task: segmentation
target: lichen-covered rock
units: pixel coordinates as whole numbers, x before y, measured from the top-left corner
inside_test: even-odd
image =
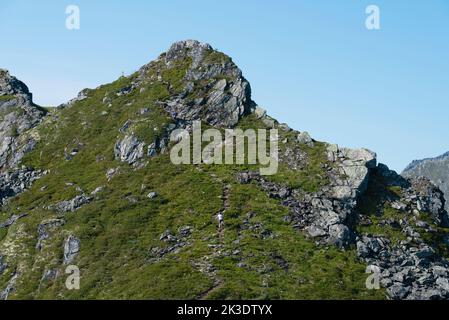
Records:
[[[37,234],[38,232],[38,240],[36,245],[36,249],[40,251],[43,248],[45,240],[49,239],[50,235],[50,231],[54,230],[64,225],[65,221],[62,219],[48,219],[50,220],[45,220],[40,223],[38,227]]]
[[[56,206],[56,210],[62,213],[73,212],[77,210],[82,206],[89,203],[92,199],[92,197],[87,196],[83,194],[84,195],[79,195],[74,198],[70,200],[63,201],[57,204]]]
[[[160,57],[168,69],[175,68],[180,63],[190,60],[190,64],[183,79],[183,90],[163,103],[164,108],[176,119],[190,122],[196,120],[201,120],[215,126],[228,128],[234,127],[243,115],[249,113],[253,105],[250,86],[247,80],[242,76],[242,72],[232,61],[229,57],[212,49],[210,45],[191,40],[177,42],[172,45],[168,52]]]
[[[64,244],[64,248],[63,261],[64,264],[68,264],[72,263],[75,258],[78,254],[80,250],[80,240],[76,237],[74,235],[70,235],[66,240]]]
[[[0,228],[5,228],[10,226],[16,222],[18,220],[22,218],[27,216],[27,214],[25,213],[18,215],[13,215],[5,221],[0,223]]]
[[[138,140],[134,135],[128,135],[122,140],[117,141],[115,148],[115,156],[118,160],[132,164],[136,163],[140,159],[144,156],[144,151],[145,143]]]
[[[376,154],[366,149],[354,149],[342,148],[340,149],[334,145],[329,145],[327,150],[328,154],[328,158],[333,160],[338,166],[339,173],[342,177],[337,184],[332,187],[332,196],[336,199],[348,199],[355,198],[359,195],[365,192],[368,185],[369,175],[369,170],[375,168],[377,163]]]
[[[32,96],[27,87],[24,83],[9,74],[6,70],[0,69],[0,169],[7,167],[12,168],[17,166],[24,155],[34,148],[35,142],[34,137],[24,134],[30,129],[40,123],[45,114],[45,110],[33,104]]]

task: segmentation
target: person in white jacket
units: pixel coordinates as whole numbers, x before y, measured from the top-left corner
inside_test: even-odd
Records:
[[[218,223],[218,228],[221,229],[222,229],[222,228],[224,225],[224,218],[223,213],[219,212],[221,213],[218,213],[217,217]]]

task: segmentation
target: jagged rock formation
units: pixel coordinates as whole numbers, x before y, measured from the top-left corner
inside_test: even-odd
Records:
[[[163,102],[164,109],[171,114],[174,118],[190,122],[194,120],[201,120],[218,127],[230,128],[235,126],[243,115],[249,113],[250,109],[254,104],[251,99],[251,91],[249,83],[243,78],[241,70],[226,56],[212,49],[210,45],[191,40],[176,42],[170,49],[157,60],[139,71],[140,77],[145,76],[147,70],[156,64],[162,64],[162,69],[171,70],[178,67],[186,61],[191,61],[182,80],[179,84],[180,92]],[[171,86],[174,84],[166,84]]]
[[[40,122],[45,113],[42,109],[33,104],[32,100],[32,96],[25,84],[9,74],[6,70],[0,69],[0,115],[1,119],[0,126],[0,168],[13,168],[17,165],[25,153],[31,150],[35,143],[33,137],[25,137],[21,135]]]
[[[30,186],[34,180],[38,179],[43,172],[25,168],[18,169],[19,164],[24,155],[29,152],[35,147],[36,141],[35,137],[29,134],[30,129],[40,123],[45,114],[44,110],[34,104],[32,100],[32,96],[25,84],[9,74],[6,70],[0,69],[0,201],[3,202],[6,198],[11,197],[21,192],[26,188]],[[6,171],[15,170],[11,173]]]
[[[425,178],[403,178],[376,161],[376,154],[366,149],[350,149],[314,140],[307,132],[296,131],[268,116],[266,111],[252,101],[250,85],[229,57],[200,42],[189,40],[175,43],[170,49],[132,75],[95,89],[85,89],[75,98],[48,115],[32,104],[31,96],[23,83],[3,72],[0,84],[0,108],[12,112],[18,108],[23,111],[2,122],[5,129],[15,122],[22,128],[17,138],[0,131],[0,141],[11,141],[0,155],[0,198],[4,204],[0,213],[0,298],[43,297],[86,298],[73,291],[64,290],[64,266],[81,263],[86,295],[90,297],[109,298],[143,297],[154,298],[367,298],[415,299],[449,299],[449,254],[448,217],[442,192]],[[193,120],[201,120],[208,126],[220,128],[274,128],[279,130],[279,173],[272,177],[259,175],[258,166],[176,166],[169,161],[170,135],[177,128],[191,129]],[[383,291],[368,291],[365,286],[365,267],[377,274]],[[218,211],[225,215],[225,230],[217,231],[214,216]],[[31,283],[38,291],[25,289],[21,283]],[[37,138],[42,131],[46,133],[46,141]],[[21,146],[23,141],[32,141],[25,150]],[[45,128],[39,123],[45,120]]]
[[[416,160],[407,166],[402,173],[403,176],[408,177],[420,177],[420,176],[428,178],[444,192],[446,201],[446,210],[449,210],[449,152],[435,158],[429,158],[421,160]]]
[[[391,218],[380,221],[379,226],[383,228],[391,228],[397,231],[401,239],[394,244],[392,239],[373,234],[364,234],[356,238],[358,256],[367,262],[370,267],[378,272],[380,281],[392,299],[449,299],[449,289],[447,285],[449,280],[449,265],[445,252],[441,257],[441,251],[435,242],[443,242],[443,252],[447,250],[444,238],[446,236],[438,228],[448,226],[448,214],[444,209],[444,200],[442,192],[426,179],[421,178],[406,180],[387,168],[384,164],[373,170],[373,178],[377,184],[379,203],[387,206],[401,218]],[[387,188],[394,188],[395,192],[389,192]],[[429,242],[428,238],[435,239]]]

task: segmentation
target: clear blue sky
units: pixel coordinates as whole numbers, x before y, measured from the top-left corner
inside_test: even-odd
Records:
[[[130,0],[126,1],[86,0],[71,1],[57,0],[36,1],[14,0],[0,0],[0,65],[27,83],[34,94],[36,102],[42,105],[57,105],[73,97],[81,89],[113,81],[123,72],[130,74],[168,48],[173,41],[190,38],[201,40],[232,56],[252,85],[254,100],[276,118],[296,129],[309,131],[314,138],[351,147],[366,147],[377,152],[380,160],[399,172],[413,159],[439,155],[449,150],[449,0],[370,0],[287,0],[283,1],[239,0],[216,1],[176,0]],[[81,13],[81,30],[71,32],[65,28],[65,7],[70,4],[80,5]],[[370,4],[379,5],[381,12],[381,31],[370,31],[365,28],[365,7]]]

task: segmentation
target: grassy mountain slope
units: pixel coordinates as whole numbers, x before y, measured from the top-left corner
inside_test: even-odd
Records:
[[[130,133],[148,146],[157,141],[163,141],[167,126],[176,122],[162,103],[183,93],[186,76],[195,60],[183,57],[168,65],[164,61],[165,55],[133,74],[93,90],[85,91],[83,97],[62,108],[50,110],[44,121],[28,133],[38,140],[37,146],[22,159],[22,166],[49,171],[27,190],[1,206],[0,222],[14,216],[25,215],[6,228],[0,228],[0,252],[8,266],[0,275],[0,289],[12,285],[8,299],[129,299],[384,299],[386,290],[366,290],[365,262],[358,258],[355,242],[343,249],[333,245],[318,244],[305,232],[294,227],[287,218],[290,213],[283,200],[272,196],[258,183],[241,183],[238,178],[239,173],[257,170],[257,166],[243,165],[173,165],[166,150],[159,150],[156,156],[145,156],[133,165],[114,157],[117,142]],[[315,141],[305,144],[296,143],[296,133],[274,122],[280,133],[282,159],[278,175],[267,177],[267,183],[276,183],[298,191],[303,196],[314,194],[330,185],[333,176],[328,174],[338,166],[327,158],[327,144]],[[70,235],[76,236],[80,243],[80,249],[71,263],[77,265],[81,272],[81,290],[68,291],[65,286],[64,244]],[[208,94],[203,88],[212,87],[223,78],[232,83],[234,74],[227,73],[195,81],[194,87],[183,100],[192,102]],[[388,200],[376,198],[378,188],[372,188],[372,181],[357,210],[368,216],[375,213],[380,204],[389,204]],[[236,126],[242,128],[269,128],[271,124],[252,113],[243,112]],[[204,60],[212,70],[233,63],[229,56],[210,50]],[[72,212],[60,211],[59,204],[83,195],[92,198]],[[368,230],[360,227],[359,232],[376,233],[395,239],[396,235],[381,228],[375,220]],[[215,218],[216,212],[225,210],[225,232],[218,232]],[[287,151],[292,149],[302,157],[297,167],[292,167]],[[47,236],[42,239],[41,226],[46,224]],[[389,209],[381,214],[391,214]]]

